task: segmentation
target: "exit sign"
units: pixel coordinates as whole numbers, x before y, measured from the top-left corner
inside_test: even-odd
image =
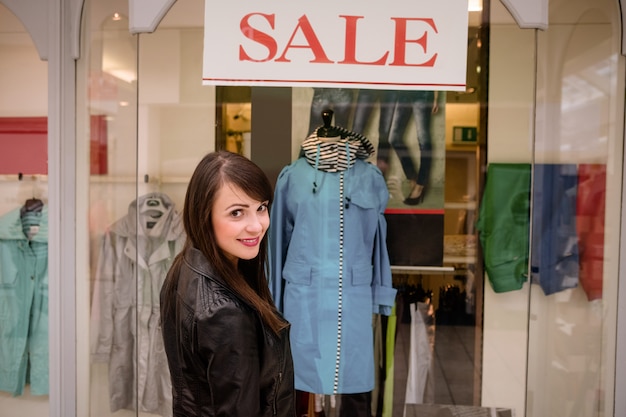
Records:
[[[477,142],[477,127],[458,126],[454,126],[453,129],[453,143],[460,144],[466,143],[473,144]]]

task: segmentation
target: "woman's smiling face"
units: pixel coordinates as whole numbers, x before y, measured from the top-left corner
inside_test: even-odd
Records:
[[[219,190],[216,196],[212,212],[212,222],[217,244],[227,257],[236,264],[239,259],[247,260],[252,259],[258,255],[260,244],[270,224],[268,205],[268,201],[257,201],[249,196],[241,189],[229,183],[225,183]]]

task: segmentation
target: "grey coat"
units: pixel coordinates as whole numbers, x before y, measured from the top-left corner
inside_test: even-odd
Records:
[[[163,282],[176,254],[180,252],[186,238],[179,213],[175,211],[173,202],[166,194],[154,193],[139,198],[130,204],[128,214],[113,224],[105,233],[98,262],[92,305],[92,361],[109,363],[109,391],[111,413],[121,409],[134,410],[138,402],[140,411],[156,413],[166,416],[171,416],[171,383],[162,341],[160,325],[159,296]],[[158,196],[166,210],[159,218],[153,218],[149,212],[141,213],[145,200]]]

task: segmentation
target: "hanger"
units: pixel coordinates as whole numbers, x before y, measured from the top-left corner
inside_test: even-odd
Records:
[[[25,204],[24,204],[20,210],[20,217],[22,221],[23,226],[26,226],[25,233],[28,239],[28,240],[32,240],[35,235],[39,232],[40,228],[40,221],[38,217],[27,217],[28,214],[33,213],[41,213],[44,205],[43,201],[39,199],[33,197],[26,200]]]
[[[25,201],[25,202],[20,211],[20,213],[22,217],[27,213],[41,213],[44,204],[42,200],[35,198],[30,198]]]
[[[30,213],[41,213],[43,208],[44,204],[42,200],[35,197],[33,188],[33,196],[27,199],[23,205],[20,210],[20,216],[23,218],[25,214]],[[18,175],[18,181],[22,181],[24,175],[20,172]]]

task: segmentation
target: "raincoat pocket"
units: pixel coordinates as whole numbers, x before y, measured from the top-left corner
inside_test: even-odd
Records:
[[[304,264],[300,264],[292,262],[287,262],[284,267],[282,273],[283,277],[286,281],[294,284],[303,285],[311,285],[311,280],[312,270],[310,266]]]
[[[373,266],[370,264],[360,264],[358,265],[354,265],[351,269],[351,281],[353,286],[367,285],[371,285],[372,281],[373,273]]]

